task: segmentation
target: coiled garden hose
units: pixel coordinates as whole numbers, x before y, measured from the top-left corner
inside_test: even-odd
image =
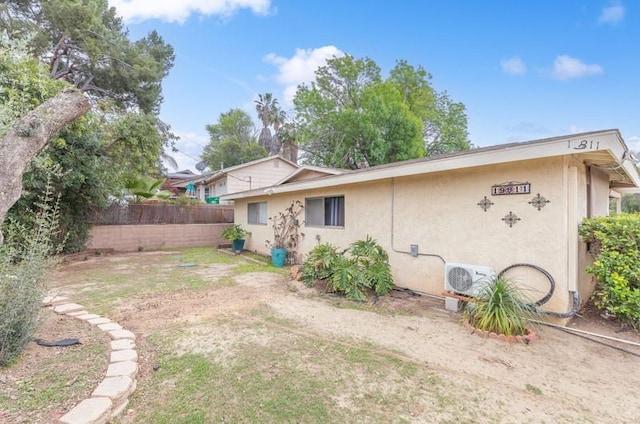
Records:
[[[553,295],[555,290],[555,282],[553,278],[549,272],[542,268],[536,265],[527,263],[516,263],[511,265],[510,265],[498,273],[497,278],[499,278],[505,274],[508,271],[514,268],[521,267],[526,267],[534,269],[542,273],[548,280],[550,284],[549,291],[540,299],[531,305],[540,306],[548,302]]]

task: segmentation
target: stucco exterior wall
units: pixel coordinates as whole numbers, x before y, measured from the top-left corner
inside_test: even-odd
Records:
[[[109,248],[120,251],[156,250],[165,248],[211,246],[216,247],[221,244],[229,244],[220,235],[223,229],[229,227],[231,224],[194,224],[182,225],[165,224],[161,225],[98,225],[91,228],[86,249],[105,249]]]
[[[586,293],[592,288],[589,277],[575,268],[571,274],[568,268],[581,266],[587,259],[585,247],[569,229],[569,203],[574,209],[573,219],[579,222],[587,213],[586,169],[582,163],[569,157],[554,157],[384,180],[365,184],[347,185],[298,193],[292,193],[236,200],[236,221],[254,233],[245,247],[268,255],[264,241],[273,238],[270,225],[247,225],[247,202],[267,201],[268,216],[272,216],[295,200],[303,201],[308,197],[345,195],[345,228],[321,228],[302,225],[300,231],[305,234],[300,243],[299,253],[306,253],[318,243],[328,242],[341,247],[369,235],[375,238],[389,253],[396,284],[426,293],[441,294],[444,288],[444,263],[435,254],[450,262],[487,266],[499,271],[514,263],[530,263],[541,267],[552,275],[556,284],[556,291],[545,308],[563,312],[570,309],[572,299],[568,291],[568,278],[579,279],[578,287]],[[517,267],[510,273],[534,298],[539,299],[548,291],[549,283],[542,273]],[[531,194],[491,196],[491,186],[509,181],[530,182]],[[575,199],[569,202],[569,169],[575,166]],[[529,203],[538,193],[550,202],[539,210]],[[520,219],[510,227],[502,219],[511,212]],[[485,196],[494,203],[485,211],[477,205]],[[411,244],[418,245],[421,256],[415,258],[409,254]],[[570,242],[575,244],[574,259],[569,261]]]
[[[590,186],[591,192],[590,198],[591,204],[590,206],[591,216],[607,216],[609,213],[609,196],[610,190],[609,185],[609,176],[603,172],[592,166],[589,171],[591,178]]]
[[[437,254],[449,262],[486,266],[498,271],[516,263],[529,263],[544,268],[558,281],[567,281],[567,242],[564,228],[566,212],[566,198],[563,185],[564,169],[562,158],[534,160],[400,179],[395,184],[394,249],[409,251],[411,244],[419,244],[419,252]],[[444,276],[443,264],[438,258],[428,257],[415,258],[405,254],[394,257],[395,273],[399,281],[412,281],[413,288],[432,293],[442,292]],[[536,299],[546,294],[549,284],[542,274],[522,269],[515,269],[509,274]],[[530,182],[531,194],[491,196],[491,186],[509,181]],[[553,309],[564,309],[569,297],[565,290],[557,290],[548,306]],[[540,211],[528,203],[539,193],[549,201]],[[494,203],[485,211],[477,205],[485,196]],[[511,212],[520,219],[510,227],[503,219]]]

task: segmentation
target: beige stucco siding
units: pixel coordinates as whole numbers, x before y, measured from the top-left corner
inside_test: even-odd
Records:
[[[312,197],[345,195],[345,228],[322,228],[303,225],[299,252],[305,254],[319,242],[328,242],[341,247],[369,235],[377,239],[388,253],[397,285],[428,293],[441,294],[444,288],[444,263],[435,256],[413,257],[408,253],[412,244],[418,244],[420,253],[438,255],[450,262],[487,266],[499,271],[511,264],[525,262],[542,267],[552,275],[558,287],[547,308],[565,312],[571,304],[567,286],[568,271],[567,192],[566,182],[568,166],[576,163],[557,157],[428,174],[313,190],[302,193],[277,194],[250,199],[251,202],[264,201],[268,202],[268,215],[272,216],[290,205],[292,201]],[[247,245],[248,249],[268,254],[264,241],[273,238],[270,225],[247,225],[247,199],[237,199],[236,204],[236,222],[246,226],[253,234]],[[548,282],[541,273],[514,270],[512,274],[530,289],[533,297],[541,297],[548,290]],[[491,186],[509,181],[530,182],[531,194],[491,196]],[[584,167],[579,168],[577,197],[577,217],[586,214],[586,184]],[[549,201],[540,211],[529,203],[538,192]],[[511,211],[520,219],[511,228],[502,219]],[[485,196],[494,203],[486,212],[477,205]]]
[[[466,152],[373,167],[330,177],[296,180],[271,188],[269,197],[260,189],[226,197],[236,201],[236,222],[247,225],[247,202],[263,201],[268,204],[268,215],[272,216],[284,209],[294,200],[324,196],[344,196],[345,213],[344,228],[315,228],[302,223],[299,253],[301,257],[319,242],[329,242],[344,248],[351,242],[372,235],[388,251],[396,283],[400,286],[439,295],[444,289],[444,261],[489,267],[497,271],[515,263],[526,263],[541,267],[553,277],[556,287],[555,293],[544,309],[567,313],[572,305],[572,293],[579,292],[583,303],[592,292],[595,283],[583,270],[592,260],[578,234],[578,226],[586,216],[607,215],[610,190],[640,187],[640,175],[632,162],[626,160],[628,150],[618,131],[608,130],[476,149]],[[541,272],[520,266],[510,273],[537,300],[549,290],[549,282]],[[246,247],[268,254],[263,241],[273,238],[269,225],[250,225],[254,235]],[[493,196],[490,187],[507,182],[531,183],[531,193]],[[486,211],[478,205],[485,197],[492,203]],[[410,254],[412,245],[417,245],[420,255],[415,257]],[[539,208],[533,204],[538,194],[542,197]],[[505,221],[511,213],[514,219],[511,226]],[[326,202],[327,209],[337,204]],[[313,219],[318,220],[321,214],[317,212]]]
[[[273,233],[270,222],[266,225],[247,225],[247,204],[257,202],[267,202],[267,213],[270,218],[288,207],[294,201],[299,200],[304,204],[305,198],[327,196],[345,196],[345,228],[328,228],[308,226],[304,224],[304,211],[300,218],[301,224],[300,232],[305,235],[300,237],[299,253],[304,254],[318,244],[317,236],[321,243],[329,242],[338,246],[346,246],[357,239],[364,238],[368,234],[382,242],[387,246],[390,235],[389,231],[390,209],[390,184],[369,183],[357,185],[341,186],[304,192],[260,197],[249,200],[240,199],[236,200],[235,221],[245,226],[252,234],[246,245],[246,249],[269,254],[269,249],[264,246],[265,240],[273,240]]]
[[[487,266],[499,271],[514,263],[530,263],[544,268],[558,281],[566,280],[567,259],[564,226],[566,211],[565,194],[563,184],[563,162],[561,158],[517,162],[400,179],[395,181],[394,249],[409,251],[411,244],[418,244],[420,253],[438,254],[448,262]],[[396,278],[413,288],[431,293],[440,293],[443,287],[444,271],[443,263],[435,258],[423,257],[415,258],[408,255],[394,255],[394,266]],[[532,194],[491,196],[491,186],[509,181],[530,182]],[[541,297],[549,285],[542,275],[515,270],[511,273],[516,280],[525,277],[535,281],[521,283],[530,287],[532,295]],[[538,192],[550,202],[539,211],[529,203]],[[566,305],[566,293],[556,293],[551,302],[561,309]],[[510,227],[503,220],[511,212],[521,219]],[[477,205],[485,196],[494,203],[485,211]]]

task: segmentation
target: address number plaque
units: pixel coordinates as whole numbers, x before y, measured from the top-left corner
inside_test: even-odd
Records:
[[[506,195],[527,194],[531,193],[531,184],[527,182],[523,183],[519,182],[509,182],[505,183],[499,184],[491,186],[491,195]]]

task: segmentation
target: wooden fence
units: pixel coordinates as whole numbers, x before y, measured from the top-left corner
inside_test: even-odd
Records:
[[[89,216],[87,222],[96,225],[142,225],[165,224],[199,224],[234,223],[234,206],[220,205],[177,205],[164,203],[144,204],[127,204],[123,205],[115,203],[105,209],[96,211]]]

